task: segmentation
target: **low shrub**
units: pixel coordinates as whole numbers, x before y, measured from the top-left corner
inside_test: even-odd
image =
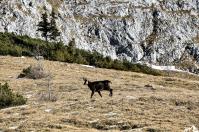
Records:
[[[47,101],[56,102],[57,100],[57,96],[53,94],[52,93],[49,97],[49,93],[39,93],[39,101]]]

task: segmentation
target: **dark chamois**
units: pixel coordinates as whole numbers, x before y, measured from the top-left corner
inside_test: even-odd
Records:
[[[113,91],[110,87],[109,83],[110,83],[112,82],[108,80],[98,81],[94,81],[92,82],[88,80],[85,78],[83,78],[84,82],[84,84],[85,86],[87,81],[88,83],[87,84],[91,91],[92,91],[91,94],[91,99],[94,94],[94,92],[98,92],[98,93],[102,98],[101,92],[99,91],[105,90],[110,91],[109,97],[110,95],[111,97],[113,93],[111,92]]]

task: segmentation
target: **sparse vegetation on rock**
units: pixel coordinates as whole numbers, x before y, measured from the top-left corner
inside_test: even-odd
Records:
[[[10,33],[0,33],[0,44],[3,44],[0,48],[0,55],[25,56],[34,56],[35,50],[39,50],[39,54],[43,56],[46,59],[65,62],[83,64],[95,66],[101,68],[114,69],[128,71],[139,72],[154,75],[161,75],[163,74],[159,71],[140,64],[133,64],[129,62],[126,60],[122,61],[118,60],[113,60],[109,57],[105,57],[97,52],[91,52],[76,48],[75,45],[75,41],[74,39],[69,42],[68,46],[63,44],[62,42],[52,42],[46,43],[45,41],[38,39],[33,39],[27,36],[20,36]]]

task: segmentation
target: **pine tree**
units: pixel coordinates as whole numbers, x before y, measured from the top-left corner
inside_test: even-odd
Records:
[[[60,33],[58,29],[57,28],[55,19],[56,21],[57,18],[54,10],[52,10],[51,15],[50,28],[50,36],[49,34],[50,39],[56,41],[56,38],[60,36]]]
[[[37,24],[38,27],[37,31],[41,31],[42,33],[42,37],[44,37],[47,43],[48,41],[48,37],[51,29],[50,25],[51,25],[48,21],[48,16],[46,12],[46,10],[44,14],[42,14],[42,21],[40,21],[38,25]]]

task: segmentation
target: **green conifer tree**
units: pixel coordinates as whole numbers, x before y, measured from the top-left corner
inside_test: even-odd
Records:
[[[38,27],[37,31],[41,31],[42,33],[42,37],[44,37],[47,43],[48,41],[48,39],[51,28],[50,25],[51,25],[48,21],[48,16],[46,10],[44,14],[42,14],[42,19],[37,26],[38,26]]]
[[[51,13],[50,29],[50,36],[49,34],[50,39],[56,41],[56,38],[60,36],[60,33],[58,29],[57,28],[55,19],[56,20],[57,19],[54,9],[53,9]]]

